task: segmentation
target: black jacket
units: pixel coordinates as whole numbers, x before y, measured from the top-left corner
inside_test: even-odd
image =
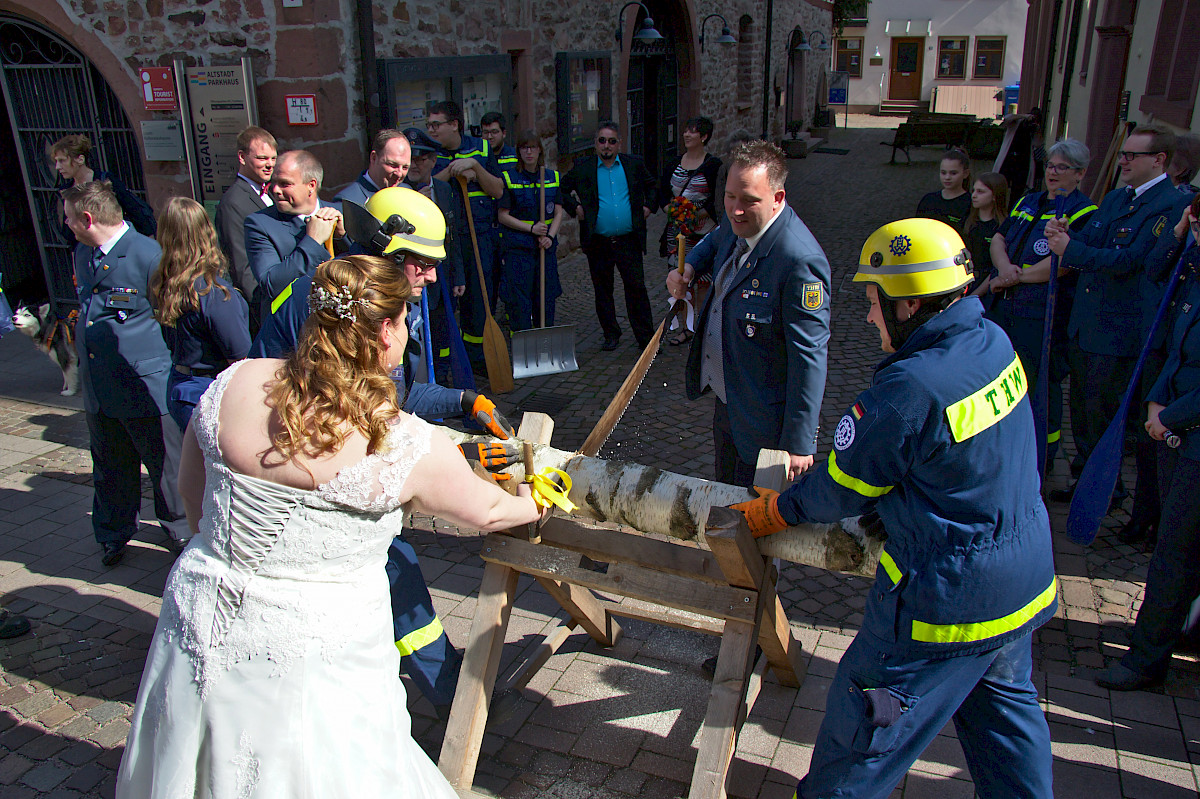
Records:
[[[585,209],[585,219],[580,222],[580,241],[584,249],[588,247],[596,221],[599,206],[597,176],[598,158],[595,154],[577,160],[571,170],[563,176],[560,188],[560,197],[565,210],[573,216],[581,203]],[[642,207],[655,211],[656,181],[646,168],[641,157],[621,152],[618,157],[625,172],[629,190],[633,231],[639,235],[643,252],[646,244],[646,227]]]

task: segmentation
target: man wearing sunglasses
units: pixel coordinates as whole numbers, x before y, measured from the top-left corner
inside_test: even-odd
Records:
[[[1172,235],[1173,222],[1179,218],[1188,198],[1175,190],[1165,171],[1175,150],[1175,135],[1162,125],[1139,126],[1119,154],[1122,185],[1107,194],[1082,231],[1072,231],[1065,219],[1049,220],[1044,231],[1051,251],[1061,257],[1061,266],[1080,272],[1067,328],[1072,430],[1076,453],[1070,469],[1076,478],[1113,418],[1126,391],[1165,286],[1147,277],[1144,262],[1160,235]],[[1153,450],[1139,446],[1150,454],[1139,453],[1139,485],[1147,477],[1141,473],[1154,467]],[[1139,441],[1144,440],[1138,413],[1129,413],[1129,434]],[[1052,501],[1071,501],[1073,486],[1051,492]],[[1157,491],[1146,488],[1139,503],[1158,504]],[[1127,493],[1119,477],[1113,501],[1120,505]],[[1158,371],[1149,360],[1144,378],[1152,385]]]
[[[587,257],[594,290],[596,311],[604,334],[603,351],[617,349],[622,331],[617,321],[614,300],[614,270],[621,273],[629,322],[640,349],[648,344],[654,333],[650,303],[644,279],[643,256],[646,246],[646,219],[653,211],[656,182],[640,157],[619,152],[620,139],[616,123],[603,121],[598,127],[595,140],[596,155],[578,159],[572,169],[562,178],[559,195],[565,210],[579,220],[581,245]]]

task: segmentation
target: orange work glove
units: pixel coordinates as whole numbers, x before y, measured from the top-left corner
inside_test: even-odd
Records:
[[[517,448],[512,445],[498,442],[490,443],[468,443],[459,445],[459,449],[468,461],[477,461],[486,469],[490,471],[500,470],[518,461]]]
[[[502,440],[515,438],[516,432],[512,425],[498,410],[493,402],[484,396],[468,390],[463,392],[462,405],[464,412],[478,424],[493,435]]]
[[[769,535],[784,530],[790,526],[783,518],[778,509],[778,503],[779,491],[754,486],[753,490],[757,493],[758,498],[731,505],[732,509],[740,511],[744,514],[753,536],[757,538]]]

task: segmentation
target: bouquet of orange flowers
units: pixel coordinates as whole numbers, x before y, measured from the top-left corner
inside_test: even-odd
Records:
[[[666,208],[668,219],[678,227],[681,233],[687,236],[694,234],[701,223],[700,210],[693,201],[682,195],[672,198]]]

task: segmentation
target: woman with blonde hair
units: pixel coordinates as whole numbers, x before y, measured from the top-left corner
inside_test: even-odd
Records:
[[[524,484],[515,497],[475,475],[446,435],[400,409],[390,371],[401,362],[408,337],[406,318],[411,290],[402,270],[387,258],[352,256],[319,265],[308,297],[312,311],[288,360],[245,360],[232,366],[206,391],[185,436],[180,483],[194,537],[167,580],[161,614],[141,684],[115,793],[122,799],[192,796],[457,798],[455,792],[412,738],[391,618],[385,563],[389,544],[407,513],[421,511],[467,528],[492,531],[536,521],[541,513]]]
[[[228,261],[219,246],[215,230],[202,205],[190,198],[176,197],[170,200],[158,218],[158,238],[162,253],[158,268],[149,280],[150,300],[172,351],[173,369],[168,378],[168,411],[182,430],[186,428],[195,406],[213,379],[232,363],[245,358],[250,346],[247,303],[227,279]]]

